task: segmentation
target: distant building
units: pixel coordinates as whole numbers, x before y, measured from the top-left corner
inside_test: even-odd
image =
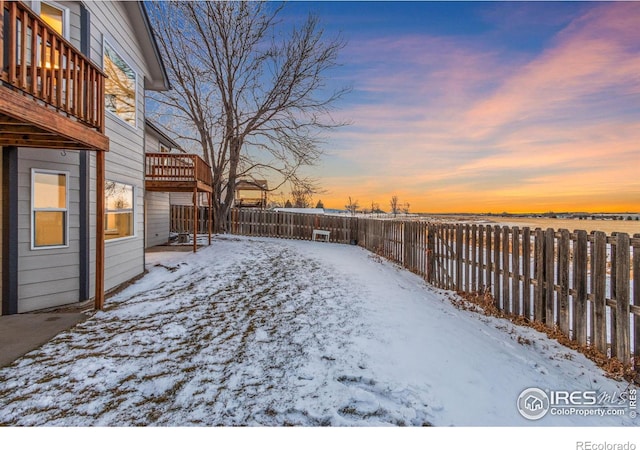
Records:
[[[236,207],[245,208],[256,208],[265,209],[267,204],[268,184],[266,180],[237,180],[235,187],[235,199],[234,203]]]

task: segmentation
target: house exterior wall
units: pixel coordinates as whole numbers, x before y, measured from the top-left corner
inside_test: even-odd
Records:
[[[137,119],[134,127],[107,110],[105,117],[106,121],[105,132],[110,140],[110,150],[106,155],[105,180],[133,185],[134,189],[134,206],[135,236],[127,238],[105,241],[105,289],[109,290],[144,272],[144,113],[144,78],[148,70],[141,47],[136,41],[133,28],[123,2],[86,2],[86,6],[91,16],[91,56],[98,66],[103,67],[103,46],[105,39],[135,71],[137,75],[136,86]],[[92,208],[91,226],[92,234],[91,242],[95,243],[95,208]],[[91,250],[92,270],[95,270],[95,248]],[[92,172],[92,191],[95,197],[95,169]],[[95,155],[91,155],[91,164],[95,168]],[[96,291],[92,281],[90,292]],[[90,279],[95,280],[93,272]]]
[[[79,281],[79,179],[78,152],[34,149],[20,149],[18,153],[18,269],[18,313],[67,304],[78,300]],[[67,245],[63,247],[39,249],[32,249],[31,201],[32,179],[32,169],[49,170],[69,173],[68,186],[68,238]]]
[[[147,132],[145,138],[145,152],[149,153],[153,153],[160,152],[160,142],[158,138],[156,136],[149,132]]]
[[[81,255],[80,248],[80,151],[19,148],[18,153],[18,301],[18,312],[25,312],[82,301],[87,298],[80,298]],[[145,224],[144,188],[145,112],[144,91],[145,79],[149,71],[141,45],[138,41],[124,2],[82,2],[90,17],[90,57],[99,67],[103,67],[103,44],[106,40],[136,73],[136,93],[137,121],[133,126],[108,111],[105,115],[105,134],[110,138],[110,151],[106,153],[105,176],[107,180],[134,186],[134,236],[105,241],[105,289],[109,290],[144,272]],[[68,175],[68,245],[47,249],[33,249],[31,245],[31,211],[32,169],[65,171]],[[89,231],[90,235],[89,272],[89,297],[95,295],[96,232],[96,154],[89,152]],[[81,48],[81,2],[55,2],[69,10],[69,39],[74,46]],[[39,2],[31,2],[30,6],[36,10]],[[159,199],[154,204],[161,204],[163,200]]]
[[[146,192],[145,196],[146,220],[147,227],[145,236],[146,240],[145,248],[166,244],[168,242],[170,230],[170,216],[169,193],[161,192]]]

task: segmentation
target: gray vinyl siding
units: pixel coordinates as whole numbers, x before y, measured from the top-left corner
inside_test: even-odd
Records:
[[[141,49],[137,42],[122,2],[86,2],[85,4],[91,15],[91,56],[95,63],[103,67],[103,44],[104,38],[137,73],[137,85],[136,100],[137,104],[136,127],[131,126],[107,111],[105,131],[110,140],[110,150],[106,155],[106,180],[134,185],[134,204],[135,237],[105,242],[105,289],[112,289],[138,275],[144,271],[144,99],[144,79],[147,69]],[[95,259],[95,209],[93,209],[91,220],[92,239],[91,260],[91,293],[95,291],[94,281]],[[95,176],[95,155],[91,156],[92,176]],[[95,180],[92,178],[92,202],[95,202]]]
[[[193,206],[193,193],[185,192],[172,192],[170,195],[170,205],[174,205]],[[200,206],[204,206],[205,204],[203,201],[204,197],[201,193],[200,196]]]
[[[159,139],[155,136],[148,132],[146,135],[145,149],[147,153],[155,153],[160,151],[160,143]]]
[[[62,305],[78,301],[79,284],[79,185],[78,152],[71,151],[20,149],[18,158],[18,312],[25,312]],[[31,249],[31,185],[32,169],[61,171],[69,173],[68,187],[69,207],[67,215],[68,225],[68,246],[50,249]]]
[[[158,245],[166,244],[169,238],[170,226],[169,194],[162,192],[146,192],[145,197],[146,219],[146,248],[152,247]]]

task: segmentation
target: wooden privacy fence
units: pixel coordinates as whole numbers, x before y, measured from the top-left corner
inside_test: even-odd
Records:
[[[248,236],[276,237],[293,239],[312,240],[313,229],[322,229],[330,232],[329,241],[336,243],[350,243],[353,235],[352,227],[357,223],[346,217],[279,212],[255,209],[242,209],[238,208],[231,211],[228,229],[230,233]]]
[[[187,205],[171,205],[170,210],[170,231],[176,233],[192,233],[194,228],[194,207]],[[208,234],[208,220],[209,214],[208,207],[204,206],[199,207],[197,234]]]
[[[311,240],[313,229],[330,230],[330,242],[355,243],[370,251],[377,253],[419,275],[435,287],[469,293],[490,292],[497,309],[554,327],[581,345],[590,345],[602,353],[640,369],[640,234],[615,233],[609,236],[602,232],[595,232],[523,228],[492,225],[462,224],[441,224],[411,221],[367,219],[337,216],[311,215],[235,208],[230,214],[228,230],[234,234]]]

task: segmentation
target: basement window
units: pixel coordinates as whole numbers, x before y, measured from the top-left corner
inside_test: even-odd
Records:
[[[67,247],[68,237],[68,185],[69,173],[36,169],[32,169],[32,218],[31,249],[37,249],[63,247]]]

